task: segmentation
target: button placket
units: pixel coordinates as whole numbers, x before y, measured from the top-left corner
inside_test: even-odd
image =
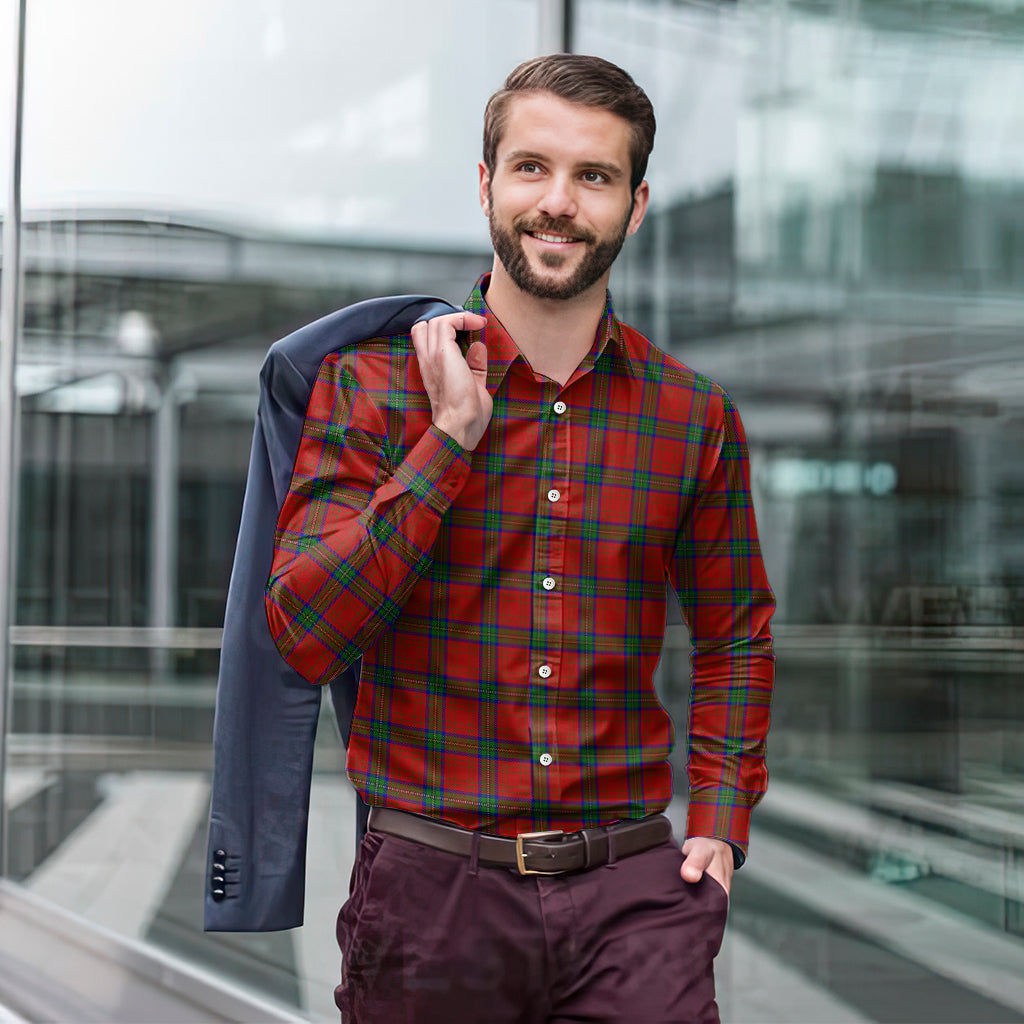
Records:
[[[543,661],[537,668],[536,685],[556,689],[561,685],[561,638],[564,614],[562,581],[565,565],[568,504],[570,418],[566,401],[550,396],[547,414],[541,416],[541,443],[538,447],[538,465],[543,475],[539,476],[538,515],[534,566],[538,572],[534,603],[533,620],[539,634],[548,636],[557,647],[550,649],[539,648],[535,653]],[[557,765],[553,752],[557,748],[559,731],[556,710],[545,700],[531,709],[531,729],[534,746],[534,793],[538,799],[546,799],[551,787],[557,785]]]

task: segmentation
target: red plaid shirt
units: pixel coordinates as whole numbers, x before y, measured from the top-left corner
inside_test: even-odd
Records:
[[[688,834],[719,837],[745,849],[751,809],[767,786],[764,751],[774,666],[769,624],[774,602],[762,565],[749,489],[747,451],[738,415],[724,390],[659,350],[606,309],[592,349],[564,387],[534,372],[483,301],[484,277],[465,306],[488,317],[488,327],[463,339],[487,344],[494,417],[473,453],[436,428],[409,336],[381,338],[346,348],[325,358],[312,392],[289,493],[281,511],[267,601],[270,626],[283,657],[307,679],[322,684],[362,655],[363,665],[348,754],[348,775],[365,800],[504,835],[557,828],[567,831],[662,811],[671,799],[672,722],[652,687],[666,622],[666,581],[677,589],[694,646]]]

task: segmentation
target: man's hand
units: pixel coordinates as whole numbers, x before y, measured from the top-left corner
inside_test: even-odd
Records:
[[[464,358],[456,340],[457,330],[481,330],[486,324],[486,317],[466,311],[445,315],[416,323],[412,328],[411,335],[423,380],[431,405],[433,423],[467,450],[474,450],[488,426],[493,410],[492,399],[486,389],[487,369],[487,349],[481,342],[473,342]]]
[[[684,881],[693,883],[698,882],[706,870],[729,894],[734,867],[734,860],[732,847],[724,841],[702,837],[691,837],[685,841],[681,848],[685,859],[679,871]]]

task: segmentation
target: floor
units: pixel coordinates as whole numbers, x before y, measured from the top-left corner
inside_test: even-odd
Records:
[[[983,1022],[1024,1021],[1024,942],[901,886],[882,881],[767,830],[754,830],[750,859],[735,879],[729,928],[717,966],[720,1007],[725,1024],[837,1024],[866,1021]],[[333,929],[338,909],[345,897],[354,848],[354,795],[338,775],[316,775],[311,796],[305,924],[300,930],[256,936],[204,935],[199,928],[209,780],[202,773],[134,771],[97,777],[98,803],[24,882],[31,890],[118,933],[160,945],[301,1007],[313,1021],[337,1021],[332,994],[339,968]],[[782,783],[766,797],[766,816],[828,815],[831,828],[851,835],[871,825],[855,807],[823,807],[813,793]],[[12,770],[6,795],[9,808],[37,799],[54,778],[43,771]],[[985,870],[942,844],[934,855]],[[685,822],[685,806],[675,802],[669,812],[680,834]]]

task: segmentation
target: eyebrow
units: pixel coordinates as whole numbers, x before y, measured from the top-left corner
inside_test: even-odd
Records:
[[[578,169],[594,170],[603,173],[611,179],[618,179],[625,176],[625,172],[619,165],[600,161],[581,161],[576,164]],[[547,162],[547,158],[542,154],[532,151],[519,150],[511,152],[504,157],[505,164],[529,160],[533,160],[541,162]]]

